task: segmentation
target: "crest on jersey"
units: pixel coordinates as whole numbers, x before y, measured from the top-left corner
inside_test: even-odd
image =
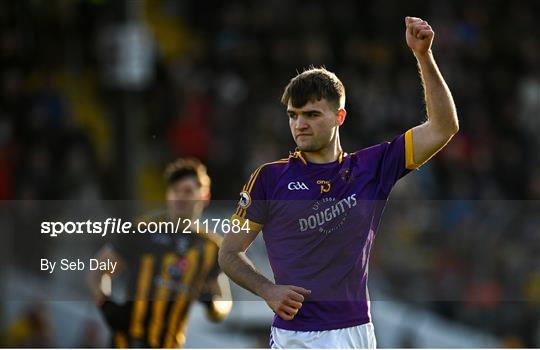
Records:
[[[345,168],[341,170],[340,173],[342,180],[347,183],[351,183],[353,182],[353,178],[351,172],[352,171],[348,168]]]
[[[248,192],[244,191],[240,193],[240,199],[238,203],[238,204],[241,208],[246,209],[250,206],[251,202],[251,198]]]

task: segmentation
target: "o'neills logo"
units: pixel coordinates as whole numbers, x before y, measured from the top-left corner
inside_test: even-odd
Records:
[[[331,182],[326,180],[318,180],[315,182],[319,185],[320,185],[321,194],[329,192],[331,187]]]
[[[303,232],[309,229],[316,229],[327,234],[342,226],[347,215],[347,211],[357,205],[356,194],[353,194],[324,209],[321,208],[321,205],[318,201],[312,208],[317,212],[307,217],[299,219],[299,223],[300,231]],[[333,227],[325,229],[321,226],[334,221],[338,218],[341,218]],[[322,202],[335,201],[334,199],[325,198]]]

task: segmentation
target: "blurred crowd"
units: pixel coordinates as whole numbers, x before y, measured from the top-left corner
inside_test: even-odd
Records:
[[[347,90],[347,119],[341,133],[346,152],[388,140],[425,120],[422,90],[414,58],[404,43],[404,16],[427,18],[436,33],[433,51],[456,102],[461,131],[444,150],[418,172],[408,176],[393,196],[402,201],[385,217],[373,261],[373,279],[401,299],[421,303],[444,316],[498,334],[510,345],[539,346],[540,266],[536,263],[539,249],[538,206],[531,200],[540,198],[540,70],[540,47],[536,17],[540,10],[539,1],[403,1],[193,1],[27,0],[0,3],[0,199],[161,199],[163,195],[162,167],[178,156],[196,156],[208,165],[215,199],[235,199],[246,178],[259,164],[284,157],[294,148],[284,109],[278,102],[285,84],[298,72],[312,65],[323,66],[339,75]],[[114,66],[122,66],[123,43],[110,44],[111,28],[120,28],[131,23],[150,35],[152,59],[139,69],[148,70],[146,78],[131,84],[114,78]]]
[[[458,321],[497,336],[505,347],[538,347],[540,343],[540,263],[537,257],[540,252],[540,237],[538,233],[540,205],[539,201],[495,200],[394,200],[389,203],[375,246],[370,265],[371,286],[376,287],[372,294],[374,301],[389,298],[410,303],[412,311],[415,306],[430,309],[448,319]]]

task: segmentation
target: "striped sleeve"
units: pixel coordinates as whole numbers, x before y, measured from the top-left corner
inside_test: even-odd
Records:
[[[275,169],[274,164],[283,164],[288,162],[289,158],[285,158],[272,162],[266,163],[257,168],[251,175],[248,181],[244,186],[242,190],[236,211],[232,217],[233,220],[238,218],[242,225],[248,220],[251,231],[260,231],[267,220],[268,214],[268,205],[269,201],[268,194],[270,191],[271,181],[269,181],[269,176],[273,168]]]
[[[266,174],[265,165],[262,165],[254,171],[240,193],[240,198],[235,212],[231,219],[239,219],[242,225],[249,219],[249,225],[251,230],[256,231],[260,230],[266,221],[267,219],[267,210],[266,205],[267,195],[267,191],[265,187],[265,178]]]

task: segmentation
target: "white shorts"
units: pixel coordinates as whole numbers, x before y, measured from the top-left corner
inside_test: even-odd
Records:
[[[320,331],[294,331],[271,327],[270,344],[270,348],[363,348],[376,349],[376,339],[372,322],[351,327],[332,330]]]

